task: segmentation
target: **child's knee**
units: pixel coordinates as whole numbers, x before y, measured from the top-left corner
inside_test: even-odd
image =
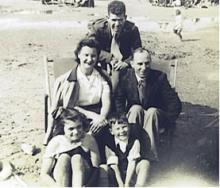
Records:
[[[150,166],[150,162],[147,160],[141,160],[139,163],[142,168],[143,165],[143,168],[147,169],[145,168]]]
[[[56,181],[61,182],[64,176],[66,176],[67,177],[70,171],[71,157],[67,154],[63,153],[65,154],[61,154],[58,159],[56,165],[54,169],[53,175]]]
[[[72,169],[79,170],[77,169],[82,169],[83,165],[83,159],[81,155],[80,154],[77,154],[73,155],[71,159],[71,163]]]
[[[150,166],[150,162],[148,160],[144,159],[142,160],[139,162],[138,161],[137,168],[137,172],[140,173],[144,172],[148,173]]]
[[[65,154],[61,154],[58,159],[58,162],[64,165],[69,164],[71,159],[71,157],[67,154],[63,153]]]
[[[70,156],[67,154],[61,154],[57,161],[56,166],[54,170],[54,171],[59,170],[57,171],[62,171],[62,169],[64,170],[68,170],[70,168],[71,160]]]

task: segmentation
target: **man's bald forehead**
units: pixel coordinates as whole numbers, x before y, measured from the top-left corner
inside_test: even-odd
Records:
[[[149,52],[150,51],[148,51],[144,49],[138,49],[140,50],[136,50],[133,55],[133,60],[137,59],[136,58],[141,56],[146,58],[147,59],[151,60],[151,56]]]
[[[143,48],[139,48],[137,49],[133,52],[133,56],[134,55],[138,53],[144,53],[150,56],[150,55],[149,51]]]

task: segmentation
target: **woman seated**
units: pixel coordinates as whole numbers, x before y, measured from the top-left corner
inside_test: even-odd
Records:
[[[54,94],[52,100],[52,112],[49,116],[49,125],[46,134],[44,142],[45,146],[52,137],[56,135],[61,134],[59,123],[54,122],[54,117],[56,117],[58,107],[71,108],[75,108],[81,113],[85,115],[90,122],[88,129],[92,134],[94,134],[100,148],[100,143],[99,139],[103,140],[103,134],[100,133],[101,128],[107,124],[106,118],[110,110],[110,86],[106,74],[102,72],[102,70],[98,68],[97,64],[100,51],[99,44],[92,38],[83,38],[78,44],[75,51],[76,58],[76,62],[73,62],[73,69],[57,78],[54,85]]]

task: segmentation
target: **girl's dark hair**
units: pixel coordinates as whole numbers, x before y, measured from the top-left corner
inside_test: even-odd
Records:
[[[63,126],[64,126],[63,122],[65,121],[63,120],[79,121],[83,122],[84,117],[83,116],[81,113],[74,109],[67,109],[63,108],[63,109],[59,116],[57,120],[60,122],[62,122]]]
[[[75,54],[76,60],[79,64],[80,62],[80,61],[78,57],[78,55],[83,47],[88,46],[86,47],[95,48],[97,51],[97,55],[99,56],[101,49],[99,44],[97,40],[96,41],[94,37],[86,37],[82,39],[78,42],[78,43],[74,52]]]
[[[82,122],[83,129],[86,130],[88,127],[88,122],[85,116],[86,115],[81,114],[78,110],[74,109],[66,108],[59,107],[54,111],[52,115],[55,120],[55,127],[56,129],[54,133],[54,136],[60,134],[64,134],[64,122],[65,120],[78,121]]]

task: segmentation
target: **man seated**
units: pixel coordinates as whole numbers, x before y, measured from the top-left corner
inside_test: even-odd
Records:
[[[178,117],[181,111],[181,102],[176,92],[171,87],[167,79],[166,74],[160,71],[151,69],[151,58],[150,54],[145,48],[140,48],[134,51],[133,58],[131,62],[131,68],[123,71],[120,77],[119,85],[118,90],[115,97],[115,104],[117,112],[127,112],[128,119],[129,123],[134,123],[139,125],[144,128],[150,137],[152,150],[157,157],[157,146],[159,133],[159,128],[166,128],[173,125]]]

